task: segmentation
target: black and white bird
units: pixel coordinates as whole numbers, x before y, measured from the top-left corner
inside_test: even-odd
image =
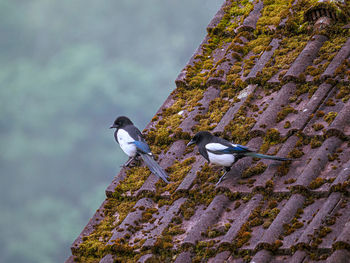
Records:
[[[202,131],[197,133],[187,145],[188,146],[195,144],[198,146],[199,153],[209,162],[224,167],[225,171],[219,180],[217,184],[219,184],[225,176],[230,170],[232,165],[240,159],[247,156],[268,159],[282,161],[288,161],[292,159],[280,157],[261,154],[255,152],[249,149],[248,147],[237,144],[230,143],[229,141],[213,135],[209,132],[205,131]]]
[[[163,180],[164,182],[169,183],[167,174],[158,164],[153,158],[153,155],[150,148],[146,142],[138,128],[134,126],[133,122],[128,118],[124,116],[121,116],[116,119],[111,127],[116,129],[114,134],[116,142],[120,144],[121,149],[129,156],[129,160],[122,166],[128,166],[136,157],[140,156],[151,172]]]

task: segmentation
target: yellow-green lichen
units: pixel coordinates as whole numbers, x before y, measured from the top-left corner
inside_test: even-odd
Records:
[[[205,233],[204,232],[204,236],[208,237],[209,238],[216,238],[216,237],[224,235],[229,229],[232,226],[229,224],[224,224],[226,225],[218,226],[209,227]]]
[[[287,236],[291,234],[297,230],[298,229],[303,227],[304,225],[304,223],[300,221],[301,216],[303,213],[303,209],[299,208],[296,213],[294,217],[291,221],[292,222],[283,225],[284,231],[285,229],[284,235]]]
[[[289,179],[284,181],[284,184],[292,184],[297,181],[296,180],[295,178],[291,178]]]
[[[260,34],[257,38],[249,42],[248,45],[249,50],[250,50],[255,54],[259,54],[264,51],[269,47],[269,43],[271,42],[272,38],[272,37],[268,35]],[[253,63],[252,63],[251,67],[255,64]]]
[[[291,125],[290,121],[286,121],[284,125],[284,128],[287,129],[291,127]]]
[[[264,32],[269,32],[275,30],[279,24],[281,20],[282,19],[286,17],[288,15],[290,6],[292,1],[267,0],[264,0],[264,7],[262,11],[261,10],[261,15],[257,23],[257,31],[259,31],[259,33]]]
[[[187,159],[186,159],[181,162],[180,162],[176,160],[173,165],[169,166],[166,170],[168,173],[170,177],[171,184],[168,184],[164,186],[159,185],[157,188],[157,192],[162,193],[166,191],[170,193],[168,194],[173,194],[182,181],[191,169],[192,165],[195,161],[195,157],[191,157]]]
[[[128,196],[136,192],[143,184],[146,179],[150,174],[150,170],[146,167],[141,167],[137,166],[139,167],[133,167],[129,169],[126,171],[126,175],[124,179],[115,189],[113,195],[114,198],[118,199],[122,198],[128,194],[129,192]]]
[[[294,109],[294,108],[289,105],[284,107],[283,108],[279,113],[278,111],[276,122],[279,122],[285,119],[289,114],[293,113],[297,113],[298,111]]]
[[[251,213],[248,218],[247,222],[244,223],[238,232],[234,242],[235,247],[239,248],[241,247],[249,241],[251,237],[252,227],[258,226],[263,224],[263,220],[261,216],[261,214],[262,206],[257,206]]]
[[[286,161],[288,162],[283,162],[277,167],[277,171],[276,171],[275,175],[281,177],[287,175],[289,171],[291,165],[291,161]]]
[[[324,127],[324,125],[320,123],[316,123],[312,125],[313,129],[316,131],[322,130]]]
[[[337,86],[338,90],[339,90],[336,96],[336,99],[341,99],[344,103],[348,101],[350,97],[350,89],[348,85],[344,84],[340,84],[338,85]]]
[[[331,124],[336,117],[338,113],[336,112],[330,112],[326,114],[323,118],[327,123],[328,121],[328,124]]]
[[[282,140],[281,136],[278,130],[274,128],[272,128],[267,130],[265,135],[263,144],[261,145],[260,150],[262,153],[266,153],[268,151],[269,147],[277,144],[281,142]]]
[[[75,254],[78,255],[77,262],[98,262],[105,254],[109,253],[114,250],[118,250],[123,253],[127,254],[132,253],[131,247],[126,244],[124,240],[116,240],[113,246],[107,246],[107,242],[108,242],[112,234],[112,229],[115,228],[115,224],[122,221],[130,211],[133,206],[135,205],[135,201],[130,201],[126,199],[123,201],[121,201],[111,198],[110,197],[104,207],[104,213],[105,217],[101,222],[94,227],[93,233],[88,236],[83,237],[83,241],[80,245]],[[118,218],[118,222],[116,222],[116,218]]]
[[[250,167],[243,171],[242,176],[242,178],[248,178],[262,173],[266,170],[267,166],[267,165],[262,162],[259,162],[258,164],[252,167]]]
[[[209,108],[207,113],[203,114],[197,115],[195,119],[200,122],[197,125],[192,128],[193,132],[197,132],[201,130],[210,130],[214,129],[228,109],[230,104],[230,103],[227,99],[219,98],[221,97],[217,98],[216,98],[209,103]]]
[[[263,228],[266,229],[270,226],[274,219],[276,218],[280,211],[277,207],[272,207],[274,208],[269,207],[261,213],[261,215],[264,219]]]
[[[332,183],[334,180],[334,178],[327,178],[329,179],[325,178],[318,177],[316,178],[310,182],[309,187],[309,188],[313,190],[318,188],[322,186],[323,184],[328,183]]]
[[[321,146],[323,142],[320,137],[316,136],[315,136],[311,139],[310,144],[311,148],[316,148]]]

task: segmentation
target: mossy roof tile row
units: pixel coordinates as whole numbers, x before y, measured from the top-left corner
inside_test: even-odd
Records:
[[[167,152],[161,159],[159,163],[161,167],[165,168],[171,166],[176,159],[183,155],[185,149],[185,145],[184,141],[175,141],[171,146]],[[135,196],[141,196],[144,192],[145,194],[150,193],[156,193],[156,184],[159,178],[153,174],[152,174],[144,183],[140,189],[135,192]]]
[[[121,170],[106,191],[107,199],[72,246],[72,255],[66,262],[146,262],[348,262],[350,246],[350,217],[349,196],[350,174],[350,90],[349,86],[350,64],[350,32],[341,8],[332,3],[319,3],[315,1],[235,1],[227,0],[206,29],[209,33],[175,81],[176,87],[143,132],[161,166],[168,171],[172,183],[167,185],[151,174],[143,165]],[[290,157],[295,161],[280,163],[269,160],[241,159],[234,165],[224,181],[215,185],[221,173],[220,167],[208,165],[194,147],[185,148],[189,140],[199,130],[209,130],[217,135],[252,148],[262,153]],[[305,11],[313,9],[315,19],[304,20]],[[324,22],[316,20],[327,15],[327,9],[329,16]]]
[[[79,249],[80,245],[83,241],[84,236],[88,236],[92,234],[94,231],[95,226],[99,224],[104,218],[104,207],[107,202],[106,199],[101,205],[100,207],[89,221],[87,225],[86,225],[81,233],[73,243],[71,246],[71,249],[74,255],[74,251]]]
[[[307,43],[305,47],[293,63],[291,67],[289,69],[284,77],[284,80],[291,79],[298,79],[299,77],[305,70],[313,61],[316,57],[320,49],[323,45],[326,40],[328,40],[328,37],[324,35],[314,35]]]
[[[133,229],[137,226],[138,222],[138,221],[142,220],[142,216],[144,212],[145,209],[148,209],[153,207],[154,205],[154,201],[149,198],[143,198],[139,200],[138,201],[134,208],[135,211],[129,213],[127,216],[119,226],[112,231],[112,236],[109,240],[107,244],[112,245],[115,241],[115,240],[123,238],[127,235],[132,233]]]
[[[156,242],[158,237],[160,237],[164,229],[169,225],[172,220],[178,213],[180,208],[184,203],[186,200],[186,198],[181,198],[177,200],[176,200],[173,205],[168,208],[166,208],[164,215],[161,216],[158,221],[155,222],[155,227],[152,228],[152,230],[147,238],[146,242],[143,244],[143,248],[150,248],[154,246]]]
[[[259,1],[258,3],[254,5],[254,7],[253,11],[250,12],[248,17],[243,21],[243,23],[242,27],[239,28],[240,31],[249,30],[247,31],[252,31],[256,29],[256,25],[258,20],[260,16],[261,11],[263,7],[264,6],[263,1]]]
[[[342,62],[350,56],[350,38],[349,38],[346,43],[345,43],[337,54],[327,68],[323,74],[322,72],[321,78],[324,79],[334,76],[337,69],[342,63]]]

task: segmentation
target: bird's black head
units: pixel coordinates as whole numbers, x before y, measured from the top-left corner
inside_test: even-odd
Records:
[[[118,128],[116,129],[124,127],[128,125],[133,125],[132,121],[128,118],[124,116],[120,116],[117,118],[116,119],[113,124],[110,128],[112,129],[113,128]]]
[[[187,145],[188,146],[193,145],[191,144],[196,144],[198,145],[199,143],[209,141],[213,136],[210,132],[206,131],[201,131],[197,133]]]

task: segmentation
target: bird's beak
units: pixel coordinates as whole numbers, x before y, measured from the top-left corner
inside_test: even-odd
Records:
[[[187,147],[193,144],[195,144],[195,143],[192,139],[187,145]]]
[[[113,125],[110,127],[110,129],[115,128],[119,128],[117,126]]]

